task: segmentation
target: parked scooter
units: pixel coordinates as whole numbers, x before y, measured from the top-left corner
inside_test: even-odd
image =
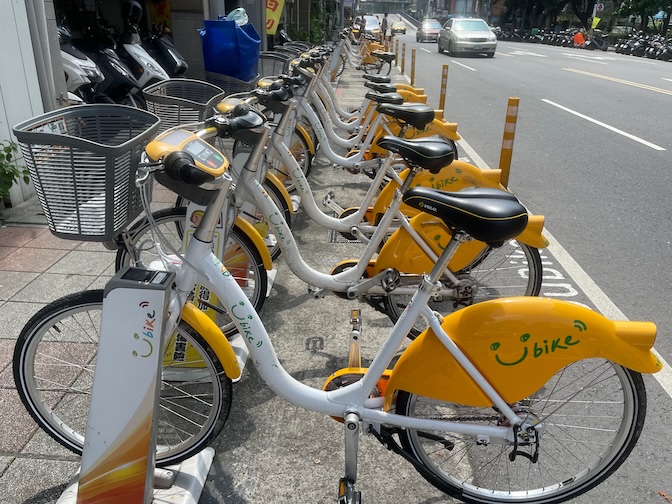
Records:
[[[609,46],[608,38],[603,37],[601,30],[593,30],[592,36],[585,42],[584,48],[590,50],[598,50],[607,51]]]
[[[142,47],[140,34],[138,26],[142,16],[142,8],[139,2],[135,0],[126,0],[122,6],[122,13],[125,24],[123,32],[121,34],[118,46],[118,51],[120,55],[132,72],[133,76],[137,79],[142,89],[157,82],[169,79],[170,77],[157,61],[148,54],[146,50]]]
[[[90,103],[95,102],[96,90],[96,86],[103,81],[103,75],[96,63],[75,47],[72,45],[72,36],[70,30],[64,26],[58,26],[57,29],[61,53],[62,64],[64,69],[67,88],[69,95],[68,102],[79,101]]]
[[[188,64],[182,55],[178,52],[173,43],[169,28],[164,24],[160,26],[156,25],[152,26],[152,31],[148,38],[143,41],[143,46],[147,51],[162,67],[171,77],[178,77],[183,75],[188,69]]]
[[[116,43],[109,28],[99,25],[87,28],[83,38],[76,41],[77,47],[96,63],[104,77],[102,82],[97,85],[94,103],[115,103],[132,106],[138,108],[146,108],[146,104],[142,95],[140,84],[129,69],[115,51]]]

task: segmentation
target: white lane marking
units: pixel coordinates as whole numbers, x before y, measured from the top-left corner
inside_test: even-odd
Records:
[[[672,79],[666,78],[661,78],[664,80],[672,82]]]
[[[656,150],[665,151],[666,149],[650,142],[606,124],[583,114],[558,104],[546,99],[542,99],[542,101],[574,115],[626,137]]]
[[[580,58],[590,60],[609,60],[613,61],[616,59],[612,57],[598,56],[594,56],[586,54],[568,53],[561,53],[564,55],[569,57]]]
[[[549,241],[549,245],[548,249],[561,266],[563,267],[601,313],[608,318],[618,320],[629,320],[569,254],[545,228],[544,235]],[[672,398],[672,369],[665,360],[654,347],[652,351],[662,364],[662,370],[653,375],[663,388],[668,395]]]
[[[424,51],[428,53],[434,52],[427,49],[421,47],[420,50]]]
[[[457,61],[453,60],[451,60],[451,62],[463,67],[467,69],[472,71],[476,71],[476,69],[475,69]]]
[[[548,58],[549,56],[522,50],[515,50],[510,54],[515,55],[520,55],[533,56],[545,58]]]
[[[573,59],[592,63],[596,63],[600,64],[607,65],[608,63],[604,61],[599,61],[595,59],[588,58],[582,57],[578,55],[568,55],[568,59]]]
[[[586,295],[600,312],[606,317],[619,320],[628,320],[627,318],[571,256],[545,228],[544,235],[549,241],[549,245],[547,249],[564,270],[569,274],[574,282]],[[672,369],[662,356],[656,349],[652,347],[652,351],[662,364],[662,370],[652,375],[668,395],[672,398]],[[487,164],[474,150],[468,143],[464,137],[457,143],[468,155],[476,166],[482,169],[490,169]]]
[[[514,57],[514,55],[512,54],[508,54],[500,51],[495,53],[497,54],[495,55],[499,56]]]

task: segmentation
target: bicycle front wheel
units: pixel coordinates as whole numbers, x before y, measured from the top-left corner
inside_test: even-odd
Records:
[[[69,450],[81,455],[89,410],[91,389],[95,367],[102,311],[103,290],[91,290],[66,296],[44,307],[26,324],[16,343],[13,362],[14,379],[21,400],[37,424],[54,439]],[[232,400],[232,385],[216,355],[199,334],[183,320],[164,348],[161,393],[155,420],[158,426],[156,463],[161,466],[175,464],[192,456],[206,447],[222,429],[228,417]]]
[[[242,288],[257,312],[261,310],[266,299],[268,279],[261,257],[252,240],[234,225],[228,236],[220,259]],[[161,264],[150,230],[150,224],[144,219],[133,226],[128,233],[132,251],[125,247],[117,250],[116,263],[117,271],[125,266],[131,266],[141,263],[146,267],[153,263]],[[180,207],[158,211],[152,214],[159,230],[175,250],[181,250],[186,216],[186,207]],[[210,308],[215,312],[217,324],[225,335],[230,335],[237,331],[229,316],[221,306],[212,302],[211,293],[200,289],[197,304],[201,309]]]
[[[635,445],[643,427],[646,405],[646,393],[641,375],[611,362],[599,359],[591,359],[573,363],[558,372],[538,392],[511,406],[520,416],[527,418],[531,416],[542,424],[538,449],[533,443],[517,448],[526,455],[518,455],[511,461],[512,445],[481,442],[476,436],[421,431],[409,428],[400,432],[402,445],[433,474],[425,478],[442,491],[465,502],[478,503],[558,503],[574,498],[601,483],[621,465]],[[507,425],[507,420],[494,408],[478,408],[438,401],[400,391],[397,400],[397,413],[408,416],[446,420],[486,426]],[[533,462],[535,452],[539,458]]]
[[[281,254],[281,249],[276,237],[273,233],[271,227],[262,212],[255,206],[248,202],[242,209],[242,216],[251,222],[255,227],[264,240],[273,261],[277,260]],[[280,189],[266,179],[262,182],[262,186],[276,206],[291,229],[293,213],[288,203],[283,196]],[[176,200],[175,207],[188,207],[189,201],[185,198],[179,195]]]
[[[539,250],[511,239],[500,247],[486,247],[468,267],[454,274],[462,281],[462,287],[452,287],[447,278],[443,278],[442,282],[447,290],[453,291],[452,295],[438,295],[430,299],[429,306],[435,311],[444,315],[468,305],[496,298],[515,296],[538,296],[541,289],[543,271]],[[392,293],[383,298],[386,312],[392,321],[396,322],[411,299],[411,295],[396,295]],[[421,317],[416,322],[408,336],[414,338],[429,326],[425,319]]]

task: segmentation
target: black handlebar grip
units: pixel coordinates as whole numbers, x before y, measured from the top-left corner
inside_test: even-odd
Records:
[[[189,153],[182,151],[175,151],[165,156],[163,160],[165,173],[169,178],[186,183],[190,185],[197,186],[214,180],[213,176],[200,169],[196,166],[193,158]]]

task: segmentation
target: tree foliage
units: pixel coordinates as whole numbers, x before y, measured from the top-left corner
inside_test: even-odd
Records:
[[[526,30],[533,28],[552,28],[557,22],[561,12],[570,12],[576,16],[577,22],[587,30],[591,28],[591,23],[595,6],[600,0],[505,0],[505,5],[500,24],[511,23],[514,27]],[[622,0],[613,13],[614,17],[625,18],[636,15],[641,21],[639,29],[645,30],[652,29],[663,33],[667,33],[672,7],[672,0]],[[666,14],[662,19],[654,19],[655,15],[662,10]]]

